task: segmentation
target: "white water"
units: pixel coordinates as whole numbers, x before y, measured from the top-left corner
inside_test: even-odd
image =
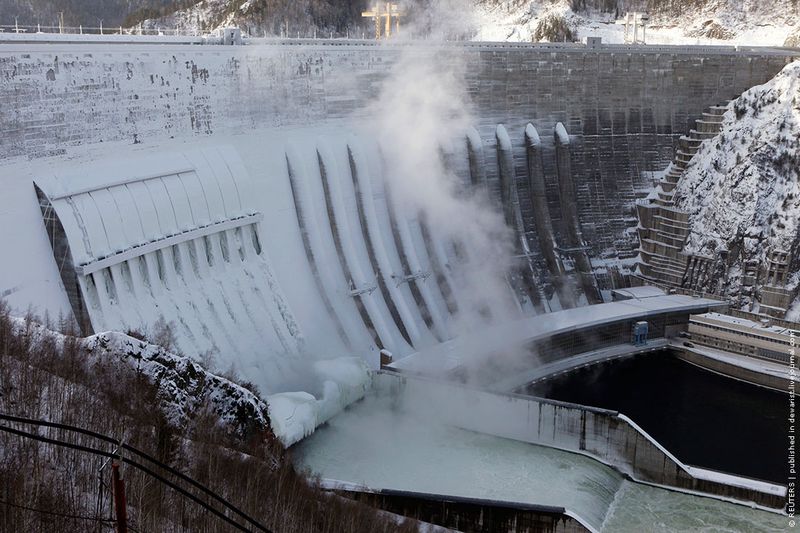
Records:
[[[374,488],[394,489],[563,507],[580,515],[587,524],[598,530],[623,476],[600,463],[579,455],[463,430],[438,424],[421,414],[395,410],[391,398],[370,395],[363,402],[353,405],[294,448],[298,463],[325,478],[365,485]]]
[[[590,458],[549,448],[463,430],[441,424],[425,413],[402,410],[391,397],[370,394],[363,401],[351,406],[294,448],[296,463],[323,478],[367,486],[373,489],[390,489],[563,507],[593,530],[606,532],[663,533],[679,531],[770,532],[783,530],[788,524],[788,517],[727,502],[643,485],[624,480],[618,472]]]

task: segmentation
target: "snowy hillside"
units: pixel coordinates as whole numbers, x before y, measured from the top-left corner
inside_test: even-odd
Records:
[[[798,245],[800,221],[800,187],[798,183],[800,168],[800,61],[790,64],[770,82],[750,89],[728,105],[720,135],[703,143],[688,167],[676,191],[676,206],[690,213],[691,232],[684,250],[688,253],[717,258],[721,250],[729,252],[728,267],[734,273],[747,263],[763,265],[770,250],[790,251]],[[787,288],[792,289],[799,283],[800,273],[794,271]],[[736,289],[736,275],[728,291]]]
[[[790,33],[798,28],[799,5],[779,0],[712,0],[696,2],[683,1],[579,0],[481,0],[476,7],[480,24],[478,36],[479,40],[506,41],[561,40],[542,38],[541,33],[556,20],[563,20],[576,40],[589,36],[601,36],[605,42],[624,43],[624,25],[616,23],[627,11],[643,11],[651,15],[646,32],[646,43],[651,44],[700,44],[783,45]]]
[[[127,366],[158,388],[158,398],[167,420],[174,428],[185,427],[190,419],[207,406],[226,424],[231,432],[241,437],[261,433],[270,427],[266,403],[250,390],[226,378],[213,374],[187,357],[174,354],[164,347],[117,332],[102,332],[80,340],[67,336],[25,319],[10,317],[10,334],[24,334],[32,343],[51,342],[58,346],[77,341],[85,352],[87,365],[98,373],[106,371],[119,372],[117,365]]]
[[[227,379],[209,372],[188,357],[176,355],[159,346],[116,332],[106,332],[88,337],[85,341],[88,354],[100,358],[115,358],[121,362],[127,364],[158,385],[168,417],[176,427],[184,426],[190,417],[207,405],[240,436],[261,432],[268,428],[267,404],[250,390]]]
[[[181,31],[206,32],[233,26],[240,27],[246,34],[254,37],[275,36],[302,37],[340,37],[360,35],[361,31],[367,31],[367,25],[360,15],[362,7],[359,2],[346,2],[339,0],[198,0],[188,7],[177,9],[172,14],[159,18],[142,20],[143,28],[177,28]]]
[[[609,43],[624,43],[624,25],[619,23],[626,12],[645,12],[650,16],[645,39],[650,44],[685,44],[794,45],[800,26],[800,5],[794,1],[772,0],[441,0],[430,2],[410,0],[405,3],[410,19],[433,19],[425,22],[437,28],[453,22],[442,20],[456,12],[460,23],[471,25],[473,40],[513,42],[581,40],[587,36],[599,36]],[[372,35],[371,23],[361,17],[360,11],[372,2],[340,2],[336,0],[312,0],[267,2],[263,0],[200,0],[190,7],[179,9],[164,18],[144,20],[143,26],[150,28],[179,28],[184,30],[209,31],[233,25],[240,26],[251,36],[328,37],[358,37]]]
[[[173,14],[157,19],[147,19],[142,22],[143,28],[178,28],[184,31],[205,31],[237,25],[247,29],[249,19],[256,19],[248,14],[250,2],[241,3],[228,0],[201,0],[189,8],[177,10]]]
[[[187,531],[209,533],[235,530],[221,520],[208,490],[230,502],[262,527],[234,529],[284,532],[357,533],[368,531],[407,533],[420,530],[418,523],[331,495],[294,468],[290,457],[275,439],[265,418],[266,404],[243,385],[204,370],[201,365],[148,342],[121,333],[103,333],[86,338],[75,337],[67,320],[37,324],[32,316],[21,319],[10,316],[8,306],[0,298],[0,411],[4,416],[0,438],[0,482],[3,504],[0,508],[0,531],[94,531],[93,524],[107,524],[113,497],[108,485],[97,482],[110,479],[110,462],[100,455],[118,450],[125,458],[121,468],[126,487],[128,531]],[[91,431],[95,436],[51,425],[63,424]],[[110,445],[103,437],[121,441],[125,448]],[[159,342],[169,341],[169,335],[156,335]]]
[[[98,368],[108,364],[128,366],[158,388],[158,398],[167,420],[175,428],[185,427],[194,416],[208,407],[227,426],[230,432],[240,437],[245,437],[269,430],[287,447],[313,432],[315,428],[355,401],[363,397],[371,384],[370,370],[360,358],[344,358],[314,362],[310,371],[323,384],[319,400],[307,392],[290,392],[274,394],[262,400],[250,383],[239,384],[234,380],[211,372],[189,357],[174,353],[169,349],[170,341],[165,347],[125,334],[111,331],[96,334],[77,341],[85,352],[89,366]],[[11,333],[23,333],[34,341],[51,340],[60,347],[74,339],[27,320],[11,317]],[[159,342],[172,336],[158,334]]]

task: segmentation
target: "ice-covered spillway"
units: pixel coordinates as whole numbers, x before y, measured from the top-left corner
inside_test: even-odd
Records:
[[[398,355],[408,354],[424,345],[447,339],[452,312],[442,295],[442,281],[432,274],[434,270],[429,249],[421,235],[419,216],[417,211],[406,209],[394,202],[384,177],[376,145],[345,130],[338,130],[335,135],[309,135],[298,131],[284,143],[286,154],[273,155],[286,163],[275,168],[289,188],[295,219],[281,222],[298,228],[306,263],[311,269],[313,282],[322,298],[323,304],[337,323],[338,336],[355,352],[364,353],[377,347],[387,349]],[[437,234],[435,227],[430,232]]]
[[[264,216],[254,207],[251,183],[235,150],[224,147],[208,147],[119,161],[103,161],[36,179],[40,202],[73,311],[85,329],[125,331],[131,329],[151,330],[159,319],[172,325],[180,348],[195,355],[211,352],[246,376],[255,375],[268,390],[277,387],[303,344],[299,327],[280,288],[261,243],[264,238],[259,223]]]
[[[321,383],[306,384],[308,361],[356,355],[376,369],[382,348],[401,358],[490,322],[503,322],[543,310],[556,299],[542,293],[547,273],[532,262],[540,243],[529,239],[521,217],[512,148],[519,139],[500,125],[492,138],[482,140],[475,130],[453,131],[445,154],[449,165],[414,168],[432,182],[453,184],[432,187],[399,174],[368,124],[347,124],[269,130],[187,143],[174,141],[153,147],[107,145],[117,152],[113,158],[98,146],[81,148],[69,157],[55,157],[24,168],[35,182],[57,270],[73,313],[85,330],[153,330],[160,319],[173,324],[178,347],[194,357],[210,352],[220,363],[262,386],[266,394],[298,390],[322,394]],[[486,174],[480,165],[498,166],[504,193],[486,201]],[[519,238],[518,250],[494,243],[505,240],[506,232]],[[446,150],[430,142],[434,162]],[[518,259],[529,267],[510,272]],[[514,300],[541,303],[515,307]]]
[[[118,155],[110,158],[97,147],[86,148],[69,160],[55,158],[27,169],[33,179],[57,270],[72,313],[85,331],[141,329],[152,333],[160,321],[172,325],[178,348],[192,356],[212,355],[222,365],[259,384],[267,394],[297,390],[322,394],[322,383],[307,383],[309,361],[357,355],[375,369],[381,348],[400,357],[452,338],[460,312],[474,312],[462,258],[481,254],[468,239],[458,243],[434,215],[402,195],[404,184],[389,180],[379,144],[355,126],[261,131],[258,135],[235,136],[195,143],[171,143],[158,147],[114,147]],[[452,155],[467,161],[466,150]],[[501,294],[510,304],[512,295]]]

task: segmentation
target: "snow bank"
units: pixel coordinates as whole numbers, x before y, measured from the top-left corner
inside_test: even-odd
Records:
[[[359,357],[346,357],[316,361],[309,370],[312,380],[316,380],[320,391],[319,398],[307,392],[283,392],[267,396],[265,402],[254,392],[226,378],[210,372],[189,357],[174,354],[162,347],[118,332],[102,332],[83,339],[83,344],[90,358],[88,362],[92,365],[110,361],[130,366],[158,386],[167,419],[177,427],[183,426],[199,411],[209,407],[236,433],[242,436],[265,430],[271,426],[274,434],[287,448],[310,434],[319,426],[365,395],[372,386],[372,372],[367,364]],[[57,346],[62,346],[66,337],[41,325],[18,318],[12,318],[13,327],[27,334],[32,342],[39,342],[50,336]]]
[[[647,44],[661,44],[781,46],[792,32],[797,30],[798,6],[778,0],[718,0],[671,8],[665,1],[649,10],[650,19],[646,31]],[[477,40],[498,41],[531,42],[542,20],[561,18],[571,28],[577,30],[578,39],[593,36],[601,37],[604,42],[619,44],[624,42],[624,25],[615,23],[618,16],[624,17],[625,8],[620,7],[618,14],[613,6],[605,10],[608,2],[588,0],[582,2],[586,9],[573,10],[571,6],[578,3],[567,0],[534,0],[530,2],[511,2],[496,0],[481,0],[473,2],[476,6]]]
[[[340,412],[349,405],[362,398],[371,387],[371,372],[367,364],[360,358],[352,357],[317,361],[312,366],[312,371],[321,383],[321,398],[316,398],[307,392],[289,392],[274,394],[267,397],[269,408],[269,416],[274,433],[284,445],[288,447],[314,432],[315,428],[322,424]]]
[[[118,332],[104,332],[85,338],[85,344],[90,354],[106,360],[112,358],[129,365],[149,378],[151,382],[158,384],[160,393],[167,408],[168,419],[177,426],[183,425],[193,414],[208,406],[238,434],[243,436],[254,431],[262,431],[270,425],[267,416],[267,405],[253,392],[224,377],[211,373],[190,358],[171,353],[160,346],[148,343]]]
[[[203,366],[187,357],[174,354],[164,348],[118,332],[102,332],[80,340],[88,355],[87,363],[90,367],[107,363],[128,365],[158,387],[158,393],[168,421],[175,427],[182,427],[198,412],[208,408],[212,409],[233,432],[241,436],[266,430],[270,426],[267,414],[267,405],[252,391],[226,378],[207,371]],[[63,346],[68,337],[32,321],[12,317],[12,324],[16,331],[25,334],[33,343],[44,342],[49,338],[59,347]]]

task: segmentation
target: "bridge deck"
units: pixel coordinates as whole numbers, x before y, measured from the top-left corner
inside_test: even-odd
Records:
[[[684,312],[690,314],[701,312],[705,309],[715,309],[725,307],[726,303],[722,301],[681,295],[669,295],[621,301],[582,307],[531,317],[491,327],[465,335],[444,343],[421,350],[393,363],[389,367],[399,371],[418,374],[440,374],[452,371],[463,365],[480,361],[501,350],[513,350],[534,341],[541,340],[562,333],[600,327],[617,322],[636,319],[644,320],[668,313]]]
[[[663,338],[651,340],[646,345],[621,344],[599,350],[595,350],[539,366],[526,372],[516,374],[500,380],[489,386],[489,390],[500,392],[506,392],[513,391],[528,384],[547,378],[553,377],[583,367],[619,358],[632,356],[644,353],[657,351],[669,346],[669,341]]]

